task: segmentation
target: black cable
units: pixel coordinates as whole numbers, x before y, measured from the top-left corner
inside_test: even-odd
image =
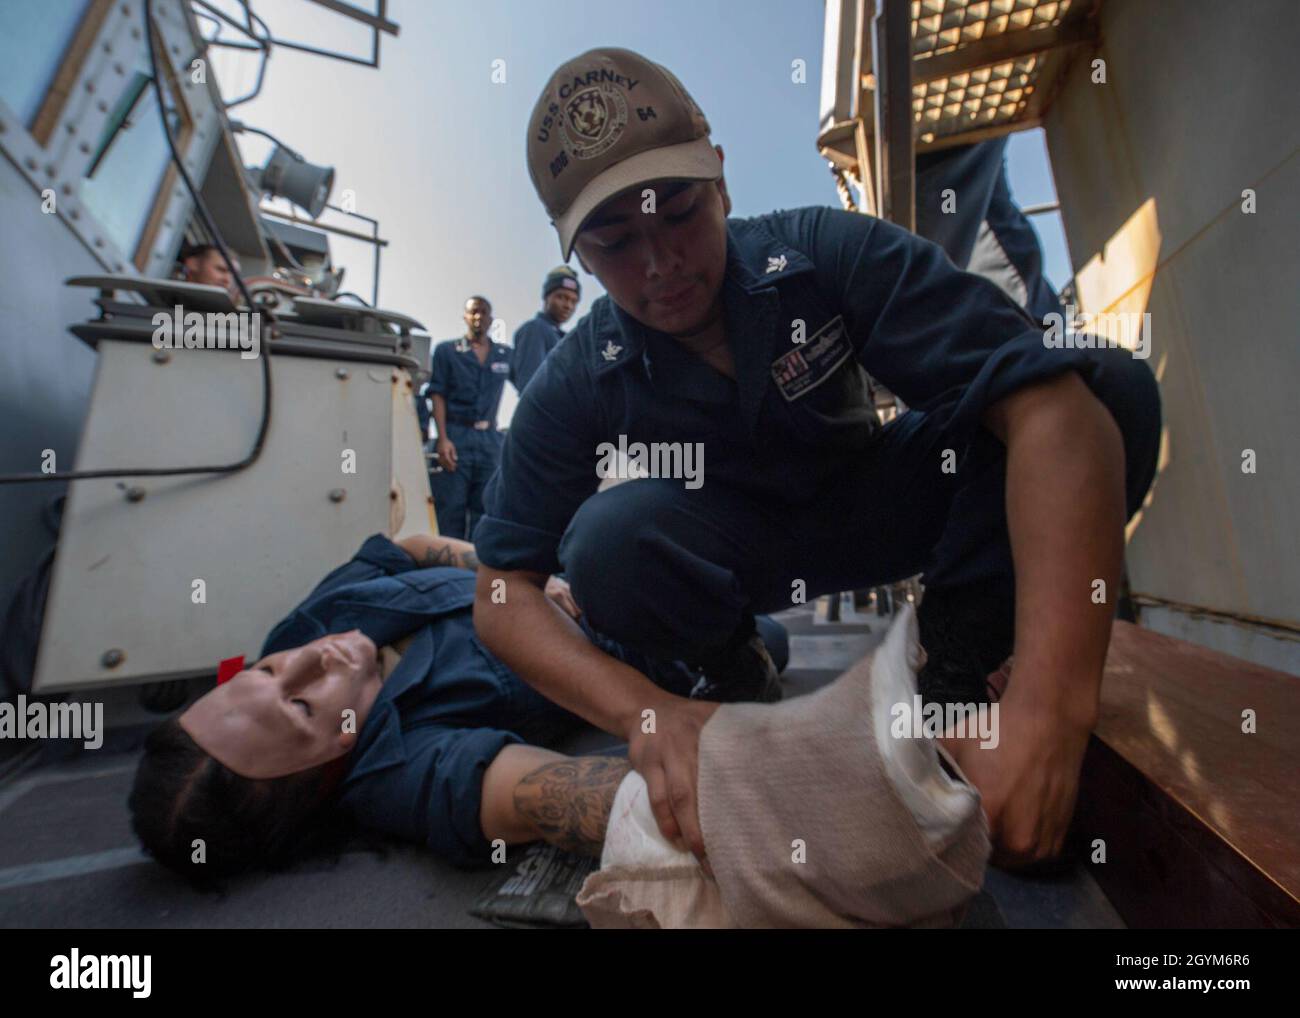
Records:
[[[305,163],[306,159],[302,155],[269,132],[237,120],[230,120],[230,127],[233,133],[250,133],[259,135],[269,139],[296,161]]]
[[[256,440],[248,456],[234,464],[195,467],[88,470],[62,472],[0,475],[0,483],[24,483],[113,477],[168,476],[208,473],[220,474],[237,472],[251,466],[261,455],[270,424],[272,404],[272,385],[269,343],[263,343],[260,353],[263,371],[263,409]],[[158,100],[159,114],[174,166],[180,175],[210,238],[221,254],[251,314],[257,306],[243,278],[235,267],[228,248],[191,178],[178,151],[167,119],[166,98],[159,72],[153,33],[153,0],[144,0],[145,31],[151,74]],[[272,324],[276,319],[268,308],[261,311]]]

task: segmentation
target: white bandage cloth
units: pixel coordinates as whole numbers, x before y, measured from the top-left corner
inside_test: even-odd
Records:
[[[776,705],[728,704],[720,707],[701,732],[699,792],[701,825],[715,880],[704,874],[691,854],[678,851],[661,837],[649,807],[645,783],[634,771],[625,778],[616,795],[599,871],[589,876],[577,899],[593,927],[774,927],[941,926],[954,924],[981,885],[990,847],[979,796],[948,758],[957,780],[943,770],[934,741],[890,736],[891,707],[913,702],[919,653],[914,612],[905,605],[879,648],[826,688]]]

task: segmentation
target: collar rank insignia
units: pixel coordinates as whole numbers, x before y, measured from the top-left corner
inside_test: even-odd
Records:
[[[778,272],[784,270],[787,265],[787,257],[783,254],[779,256],[768,256],[766,273]]]
[[[605,347],[600,351],[605,361],[610,362],[614,361],[622,351],[623,347],[615,344],[611,340],[607,340]]]

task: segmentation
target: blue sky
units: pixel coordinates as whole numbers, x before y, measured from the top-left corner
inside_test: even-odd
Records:
[[[379,219],[390,245],[383,254],[380,304],[421,320],[436,339],[460,334],[462,302],[471,293],[487,294],[509,333],[538,309],[541,278],[560,259],[558,242],[528,178],[524,155],[527,118],[549,74],[565,59],[596,46],[629,47],[672,69],[708,115],[714,140],[723,146],[734,215],[743,216],[811,204],[839,205],[831,177],[815,148],[820,96],[823,18],[820,0],[661,0],[653,5],[585,0],[436,0],[392,0],[388,16],[402,27],[398,38],[384,37],[379,71],[278,48],[272,56],[260,98],[231,110],[231,116],[270,131],[311,160],[336,167],[334,203],[352,189],[357,211]],[[369,53],[369,34],[362,26],[302,0],[255,0],[253,6],[279,37],[364,56]],[[1008,151],[1012,190],[1022,205],[1054,199],[1041,131],[1015,136]],[[255,82],[256,58],[229,50],[214,50],[214,71],[227,99],[246,93]],[[370,296],[371,252],[359,242],[333,239],[334,262],[348,266],[345,288]],[[1070,274],[1059,222],[1043,216],[1035,223],[1043,233],[1049,278],[1059,286]],[[246,134],[239,139],[246,164],[261,164],[270,143]],[[583,275],[582,315],[600,290],[594,278]],[[792,83],[790,70],[795,59],[807,61],[807,83]],[[504,60],[506,82],[492,82],[493,61]],[[216,3],[233,13],[231,0]]]

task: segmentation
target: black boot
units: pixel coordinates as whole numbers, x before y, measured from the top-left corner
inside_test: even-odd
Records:
[[[988,682],[990,674],[998,671],[1011,653],[1014,640],[1014,595],[996,585],[945,589],[926,588],[917,613],[920,642],[926,653],[926,662],[918,674],[918,690],[925,703],[980,703],[989,701]]]
[[[690,698],[718,702],[751,702],[774,703],[782,699],[778,671],[762,639],[756,631],[751,617],[746,630],[733,639],[725,651],[698,665],[702,675],[690,693]]]

